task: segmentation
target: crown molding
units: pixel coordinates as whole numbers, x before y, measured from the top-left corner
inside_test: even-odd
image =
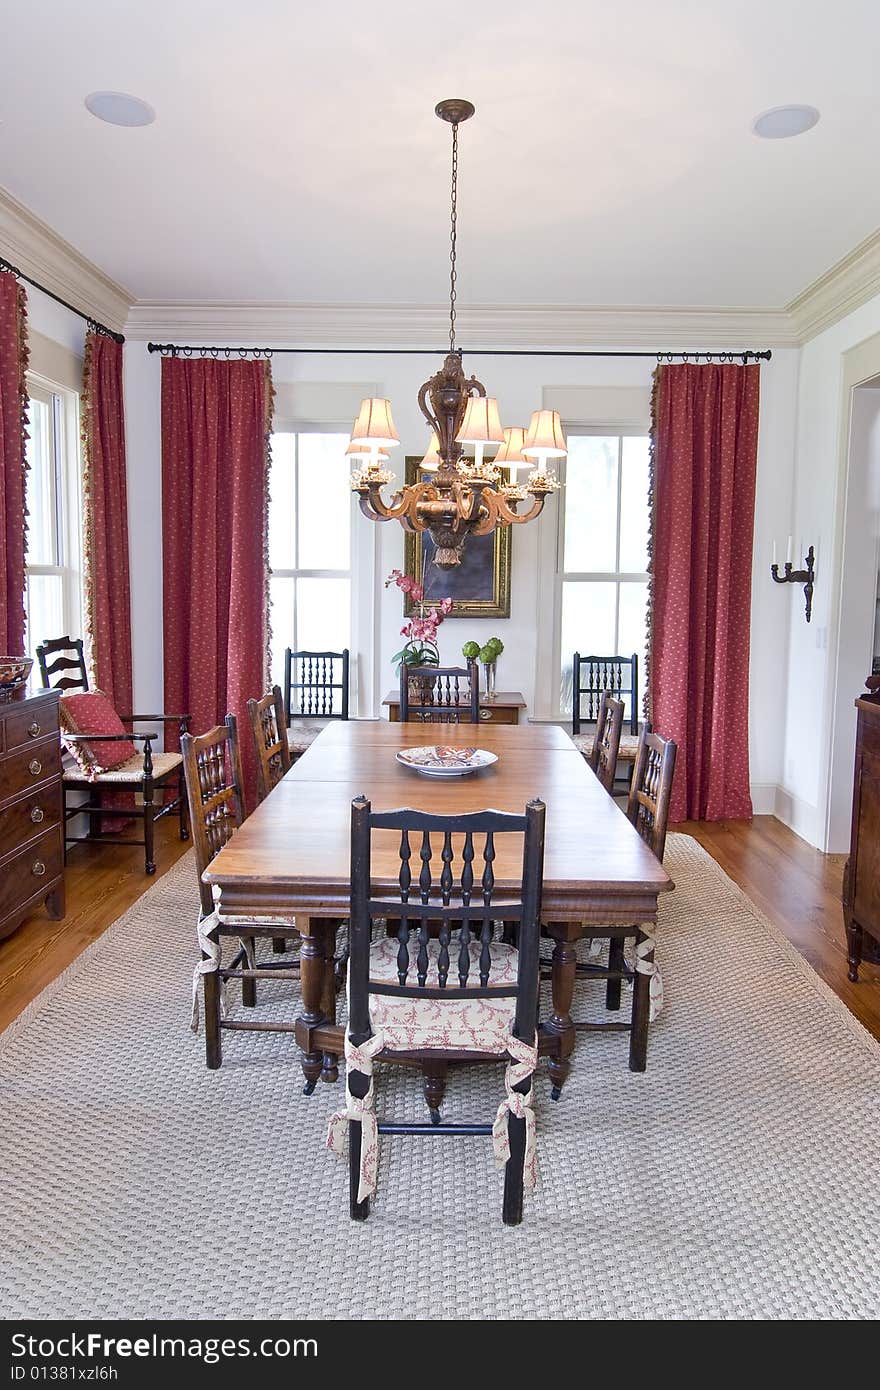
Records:
[[[880,229],[867,238],[791,301],[786,307],[799,342],[803,343],[845,317],[880,292]]]
[[[624,306],[595,309],[577,306],[539,305],[477,305],[457,309],[457,335],[464,348],[560,351],[597,349],[670,350],[708,350],[797,346],[797,340],[786,312],[755,309],[684,309]],[[127,338],[226,345],[314,348],[422,348],[431,353],[443,352],[448,333],[448,308],[442,304],[307,304],[138,301],[131,309],[125,328]]]
[[[104,325],[122,332],[133,301],[132,296],[7,192],[0,187],[0,254],[18,269]]]

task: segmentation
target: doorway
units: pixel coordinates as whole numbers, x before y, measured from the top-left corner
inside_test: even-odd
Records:
[[[850,408],[837,653],[826,844],[829,852],[845,852],[849,847],[850,837],[856,714],[853,703],[865,687],[865,678],[880,662],[880,375],[856,384],[850,394]]]

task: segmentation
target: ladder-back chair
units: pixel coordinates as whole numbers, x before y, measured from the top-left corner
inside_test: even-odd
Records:
[[[182,755],[175,752],[154,752],[152,745],[159,737],[158,732],[142,733],[130,729],[123,732],[73,732],[64,727],[66,697],[99,693],[90,691],[82,640],[65,637],[45,640],[35,648],[44,688],[61,690],[62,740],[68,745],[88,750],[102,744],[143,743],[143,750],[103,771],[85,770],[76,762],[68,762],[63,769],[65,848],[72,843],[121,843],[117,834],[101,834],[101,822],[135,819],[143,822],[143,838],[124,842],[144,846],[146,873],[155,874],[154,822],[177,811],[181,841],[189,838]],[[175,724],[181,736],[187,731],[190,715],[116,713],[117,726],[140,724]],[[69,834],[67,827],[78,815],[88,815],[89,833],[85,836]],[[87,801],[68,804],[68,793],[87,796]],[[102,799],[116,793],[117,804],[106,804]],[[139,807],[130,793],[140,793],[143,802]],[[171,798],[163,803],[166,789],[172,790]],[[156,809],[155,797],[158,791],[160,809]]]

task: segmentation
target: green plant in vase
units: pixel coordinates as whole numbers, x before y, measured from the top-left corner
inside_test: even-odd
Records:
[[[485,673],[485,695],[487,700],[494,700],[495,692],[496,666],[497,659],[504,650],[504,645],[500,638],[492,637],[481,647],[476,641],[470,641],[464,644],[462,652],[465,657],[470,660],[478,660],[483,665]]]

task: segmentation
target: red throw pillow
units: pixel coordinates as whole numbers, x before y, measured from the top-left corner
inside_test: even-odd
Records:
[[[64,734],[123,734],[127,733],[108,696],[99,690],[89,692],[62,696],[60,700],[61,737],[88,781],[95,780],[102,772],[111,770],[135,755],[136,749],[130,738],[118,741],[80,743],[64,741]]]

